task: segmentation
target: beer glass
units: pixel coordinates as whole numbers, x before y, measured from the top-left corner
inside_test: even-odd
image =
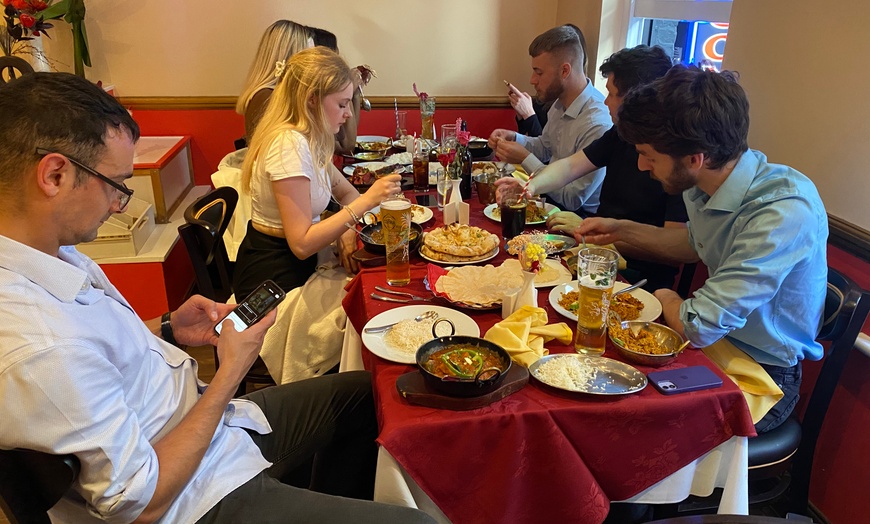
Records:
[[[431,96],[425,99],[420,99],[421,121],[422,121],[421,132],[421,138],[435,140],[435,130],[434,115],[436,103],[436,98]]]
[[[617,273],[619,254],[614,250],[598,247],[588,247],[580,250],[578,254],[578,268],[579,292],[577,316],[578,320],[574,343],[576,352],[591,355],[601,355],[605,351],[607,319],[612,292]]]
[[[384,237],[386,253],[386,280],[388,285],[395,286],[403,286],[410,283],[409,241],[411,224],[411,202],[399,194],[399,196],[385,200],[380,205],[382,221],[382,232]]]

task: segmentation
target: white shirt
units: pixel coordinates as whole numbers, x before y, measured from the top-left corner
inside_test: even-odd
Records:
[[[283,228],[281,217],[272,187],[272,182],[293,177],[304,177],[310,180],[310,190],[312,223],[318,222],[320,215],[327,207],[331,194],[327,176],[324,176],[324,168],[315,166],[307,137],[294,130],[288,130],[279,135],[270,145],[266,155],[263,170],[255,165],[251,183],[252,221],[257,224],[279,229]]]
[[[531,153],[522,163],[523,168],[530,174],[547,163],[567,157],[581,150],[600,137],[613,125],[609,112],[603,102],[605,97],[592,86],[592,82],[587,79],[587,86],[566,109],[559,99],[553,104],[548,112],[548,120],[540,137],[529,137],[520,134],[516,134],[516,142],[524,147]],[[554,204],[567,211],[582,210],[587,213],[595,213],[599,205],[599,196],[606,170],[602,168],[595,171],[547,194]]]
[[[0,449],[25,448],[56,454],[75,454],[83,464],[72,491],[51,512],[53,522],[91,522],[97,517],[109,522],[131,522],[148,505],[156,486],[160,466],[152,445],[174,428],[197,401],[205,385],[196,379],[197,363],[188,354],[153,335],[97,265],[72,247],[61,247],[58,259],[0,235],[0,369]],[[197,470],[160,521],[165,523],[194,522],[226,495],[270,465],[243,427],[262,433],[272,432],[260,407],[246,400],[231,401]]]

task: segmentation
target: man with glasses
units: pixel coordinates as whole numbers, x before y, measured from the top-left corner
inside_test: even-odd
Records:
[[[260,390],[239,400],[231,397],[256,357],[267,329],[275,321],[275,312],[240,333],[226,321],[219,339],[212,328],[234,308],[195,295],[169,315],[164,327],[158,319],[143,323],[96,263],[77,251],[74,244],[95,239],[100,225],[114,213],[122,212],[133,193],[123,183],[132,176],[134,145],[140,134],[137,124],[115,99],[81,77],[63,73],[34,73],[0,86],[0,193],[6,205],[0,207],[0,388],[0,449],[29,449],[55,454],[76,454],[83,467],[71,490],[50,513],[59,521],[190,522],[288,521],[313,522],[432,522],[427,516],[414,510],[341,497],[371,498],[374,469],[376,425],[369,374],[346,373]],[[186,345],[216,344],[221,364],[210,385],[197,381],[197,362],[168,340]],[[299,468],[314,458],[311,487],[321,493],[284,485],[278,479],[299,476]]]

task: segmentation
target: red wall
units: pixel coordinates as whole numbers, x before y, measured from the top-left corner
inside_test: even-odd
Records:
[[[816,453],[810,499],[832,524],[848,524],[865,521],[870,512],[870,498],[864,493],[870,484],[870,455],[863,448],[870,430],[870,380],[870,357],[855,351],[849,360],[827,416]],[[141,127],[143,135],[192,135],[192,152],[196,185],[210,185],[210,177],[222,157],[233,150],[233,141],[243,135],[243,119],[230,110],[139,110],[134,110],[133,115]],[[468,120],[471,134],[487,137],[493,129],[500,127],[515,129],[514,112],[509,109],[444,109],[436,111],[436,125],[451,123],[460,116]],[[843,272],[866,289],[870,289],[870,263],[829,245],[829,265]],[[358,133],[391,136],[396,130],[393,110],[374,110],[363,114]],[[809,391],[818,373],[819,363],[806,362],[803,390]],[[407,129],[412,132],[420,130],[419,111],[410,110],[407,117]],[[166,297],[161,297],[153,307],[156,316],[166,310]],[[167,289],[169,301],[179,301],[177,295],[186,291]],[[695,279],[698,285],[702,282],[706,271],[700,267]],[[171,287],[173,272],[167,269],[167,288]],[[870,333],[870,321],[864,327],[864,333]],[[190,271],[189,266],[178,270],[183,274]],[[132,278],[126,270],[124,277]]]

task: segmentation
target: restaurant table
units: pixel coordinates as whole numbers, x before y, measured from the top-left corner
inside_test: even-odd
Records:
[[[662,503],[679,501],[691,494],[708,495],[714,487],[724,487],[720,513],[747,514],[747,437],[756,434],[741,391],[699,351],[688,350],[663,369],[706,364],[724,380],[719,388],[664,397],[650,386],[637,393],[613,398],[559,391],[533,379],[521,390],[486,407],[467,411],[451,411],[411,405],[396,390],[396,378],[416,368],[383,360],[362,347],[359,334],[369,318],[400,305],[370,299],[374,286],[386,284],[384,268],[369,268],[360,272],[348,286],[343,305],[348,317],[340,369],[366,369],[371,372],[380,429],[375,501],[416,506],[443,522],[589,522],[602,522],[612,501]],[[411,283],[402,289],[418,294],[426,293],[423,281],[427,263],[416,254],[412,258]],[[482,335],[501,319],[500,311],[465,311],[480,327]],[[497,232],[500,225],[482,216],[482,206],[473,199],[470,223]],[[550,323],[564,321],[574,329],[574,324],[556,313],[547,302],[549,287],[539,291],[538,304],[548,312]],[[546,345],[550,353],[574,352],[573,347],[553,342]],[[441,213],[437,211],[424,230],[440,224]],[[611,346],[604,356],[620,359]],[[499,263],[509,256],[502,252],[491,263]],[[652,368],[635,366],[645,373]]]

